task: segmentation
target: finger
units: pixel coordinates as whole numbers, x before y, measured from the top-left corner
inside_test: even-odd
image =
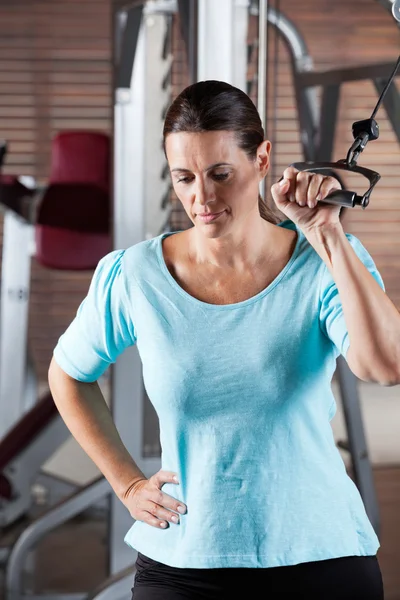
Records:
[[[158,472],[154,474],[152,478],[154,479],[158,486],[159,487],[161,488],[164,483],[172,483],[177,484],[180,482],[176,473],[162,470],[159,470]]]
[[[141,513],[143,513],[143,520],[156,527],[165,528],[169,522],[176,524],[180,523],[180,514],[185,514],[187,510],[186,505],[159,490],[152,490],[146,497],[141,500],[140,505]]]
[[[132,516],[137,520],[142,521],[154,527],[160,528],[160,527],[164,529],[168,526],[168,522],[164,519],[160,519],[157,515],[157,511],[155,503],[149,499],[147,495],[145,494],[146,490],[143,490],[144,493],[138,498],[136,499],[135,506],[135,510],[131,512]]]
[[[160,481],[166,483],[171,481],[171,475],[172,477],[172,482],[176,483],[174,478],[175,474],[174,473],[159,471],[155,476],[154,488],[145,491],[145,498],[162,507],[165,507],[180,514],[185,514],[187,511],[187,506],[182,502],[162,491],[159,485]]]
[[[311,173],[303,171],[298,173],[296,177],[296,181],[295,198],[296,203],[303,207],[306,206],[307,202],[308,188],[312,175]]]
[[[337,179],[332,177],[324,177],[324,181],[322,183],[320,187],[319,194],[320,198],[317,199],[322,200],[330,193],[330,192],[337,189],[341,189],[341,186]]]
[[[160,519],[152,513],[153,509],[147,510],[141,512],[138,519],[152,526],[157,528],[166,529],[168,526],[168,521],[164,519]],[[154,512],[158,512],[155,509]]]
[[[286,194],[286,199],[292,202],[295,202],[296,179],[296,178],[299,171],[293,167],[289,167],[284,170],[283,175],[283,179],[290,182],[290,186]]]
[[[154,490],[148,497],[156,504],[175,512],[181,514],[185,514],[187,511],[187,506],[182,502],[160,490]]]
[[[287,195],[290,189],[290,180],[283,179],[276,183],[271,186],[271,193],[274,200],[277,205],[288,201]]]
[[[151,521],[157,520],[156,526],[164,528],[170,523],[178,524],[180,520],[179,515],[171,511],[166,510],[163,506],[153,502],[149,502],[147,506],[147,512]]]
[[[136,505],[136,510],[134,516],[135,518],[155,527],[165,529],[168,525],[169,522],[178,524],[180,520],[180,515],[166,509],[162,506],[155,502],[149,497],[142,496],[138,501]]]
[[[283,177],[284,179],[293,180],[295,181],[296,177],[299,172],[298,170],[291,166],[286,168],[283,173]]]
[[[309,183],[307,195],[307,204],[310,208],[314,208],[318,202],[317,198],[320,192],[320,188],[324,180],[324,176],[317,174],[313,174],[313,175]]]
[[[175,501],[171,503],[171,510],[167,509],[165,504],[160,504],[153,501],[152,506],[151,514],[161,519],[174,523],[180,523],[180,514],[183,514],[182,511],[187,512],[183,505]],[[162,501],[165,502],[165,500]]]

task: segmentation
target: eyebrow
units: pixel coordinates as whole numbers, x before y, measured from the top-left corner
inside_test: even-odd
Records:
[[[225,163],[221,162],[223,163],[216,163],[208,167],[203,171],[206,172],[214,168],[222,166],[233,166],[229,163]],[[188,169],[180,168],[175,168],[171,170],[171,174],[173,172],[185,172],[189,173],[192,172]]]

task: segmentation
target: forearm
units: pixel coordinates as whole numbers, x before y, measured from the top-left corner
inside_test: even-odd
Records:
[[[343,308],[344,316],[349,335],[350,345],[349,353],[354,364],[366,379],[390,385],[400,383],[400,313],[354,251],[340,224],[339,226],[324,230],[316,229],[305,235],[327,266],[337,286]]]
[[[66,375],[53,359],[49,371],[49,384],[54,401],[61,416],[73,436],[103,474],[119,498],[123,499],[125,494],[136,481],[145,477],[134,461],[125,447],[114,424],[111,413],[97,383],[85,383],[77,381]]]

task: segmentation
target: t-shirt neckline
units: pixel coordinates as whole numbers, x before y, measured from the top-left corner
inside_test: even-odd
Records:
[[[169,271],[165,261],[162,249],[162,240],[171,235],[182,232],[183,230],[163,233],[156,238],[156,251],[159,264],[164,275],[172,287],[183,297],[192,303],[207,309],[216,310],[231,310],[246,307],[260,300],[272,291],[285,276],[298,256],[302,235],[301,231],[296,224],[289,220],[285,220],[277,225],[282,227],[287,222],[295,227],[285,227],[297,231],[297,237],[295,247],[289,260],[285,266],[276,277],[269,285],[254,296],[246,300],[235,303],[221,305],[208,303],[200,300],[196,298],[184,290],[176,281]]]

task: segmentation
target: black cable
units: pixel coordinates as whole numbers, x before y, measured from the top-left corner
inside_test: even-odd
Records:
[[[377,104],[375,107],[371,116],[371,119],[374,119],[387,92],[387,91],[391,84],[395,76],[400,65],[400,55],[399,57],[394,70],[381,94]]]
[[[375,117],[388,90],[393,81],[398,69],[400,65],[400,55],[396,64],[396,65],[381,94],[370,118],[353,123],[352,129],[354,140],[355,140],[347,152],[346,162],[349,167],[355,166],[360,155],[363,151],[369,141],[378,139],[379,135],[379,127],[374,117]]]
[[[5,141],[1,140],[0,141],[0,173],[2,168],[6,153],[7,153],[7,145]]]

